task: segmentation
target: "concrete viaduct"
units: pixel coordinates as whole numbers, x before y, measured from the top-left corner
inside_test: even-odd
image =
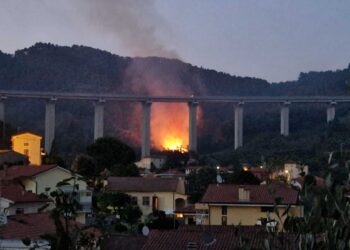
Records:
[[[187,103],[189,110],[189,151],[197,151],[197,128],[196,124],[197,108],[199,103],[232,103],[234,107],[234,114],[235,128],[234,134],[235,138],[234,145],[235,150],[243,145],[243,108],[245,103],[274,103],[279,104],[281,108],[280,115],[280,134],[284,136],[289,136],[289,108],[292,103],[323,103],[328,104],[327,109],[327,123],[333,121],[335,117],[335,107],[337,103],[350,103],[350,96],[195,96],[183,97],[161,96],[141,96],[129,95],[107,94],[49,92],[12,91],[4,90],[0,90],[0,120],[4,122],[5,114],[5,100],[8,98],[25,98],[42,99],[46,100],[45,119],[45,151],[50,152],[55,135],[55,103],[59,100],[89,100],[94,102],[94,139],[103,137],[104,129],[104,106],[106,102],[137,102],[141,103],[143,108],[142,121],[142,149],[141,156],[145,157],[150,155],[151,146],[150,141],[150,130],[151,108],[153,102]]]

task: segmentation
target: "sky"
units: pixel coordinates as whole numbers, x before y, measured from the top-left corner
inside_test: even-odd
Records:
[[[331,70],[346,68],[350,62],[350,0],[331,1],[327,0],[178,0],[9,0],[0,0],[0,50],[9,53],[31,46],[37,42],[48,42],[60,45],[84,45],[109,51],[122,56],[161,56],[180,59],[191,64],[240,76],[248,76],[261,78],[274,82],[293,80],[297,79],[300,72]]]

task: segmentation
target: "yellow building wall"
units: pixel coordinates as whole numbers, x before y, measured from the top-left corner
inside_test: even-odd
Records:
[[[187,196],[182,194],[170,192],[125,192],[129,195],[137,198],[137,204],[142,212],[143,216],[143,220],[150,214],[152,213],[152,197],[157,195],[158,199],[158,210],[175,210],[175,200],[179,198],[181,198],[187,201]],[[149,206],[145,205],[143,205],[143,197],[146,197],[144,196],[148,196],[150,201]]]
[[[261,207],[233,207],[227,206],[227,225],[238,225],[251,226],[256,225],[257,220],[261,218],[267,218],[267,212],[261,212]],[[222,225],[222,206],[210,206],[210,225]],[[302,207],[293,207],[289,210],[288,215],[293,216],[303,216]],[[274,212],[270,212],[270,219],[274,219],[280,223],[278,217]],[[286,208],[278,208],[279,214],[282,215]],[[282,218],[283,222],[287,216],[287,215]]]
[[[12,140],[12,147],[13,151],[23,154],[28,156],[28,161],[29,159],[30,164],[40,166],[42,162],[41,159],[41,137],[30,133],[23,133],[25,134],[21,134],[13,136],[11,140]]]
[[[20,182],[23,184],[26,191],[31,191],[32,193],[36,193],[36,184],[35,180],[31,179],[24,179]]]

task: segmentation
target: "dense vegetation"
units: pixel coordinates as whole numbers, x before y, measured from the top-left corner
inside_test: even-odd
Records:
[[[160,94],[169,94],[163,90],[173,90],[184,95],[349,95],[350,67],[342,70],[333,71],[301,73],[297,81],[278,83],[270,83],[261,79],[235,76],[190,65],[177,60],[152,57],[146,58],[134,58],[122,57],[103,51],[82,46],[68,47],[39,43],[29,48],[18,50],[12,55],[0,53],[0,89],[48,91],[151,94],[155,89]],[[285,139],[279,135],[279,105],[246,105],[244,111],[244,148],[233,152],[233,107],[228,104],[201,104],[203,114],[199,134],[199,153],[210,154],[210,158],[225,164],[237,164],[248,160],[252,163],[258,163],[263,155],[268,163],[275,164],[287,159],[300,161],[316,168],[323,164],[329,151],[338,151],[341,143],[345,150],[350,131],[350,120],[349,105],[337,104],[337,119],[333,124],[326,126],[326,105],[291,105],[290,126],[291,136]],[[55,150],[67,159],[73,160],[76,154],[84,151],[85,147],[93,141],[93,103],[87,102],[66,101],[57,103],[57,118]],[[7,131],[6,135],[19,131],[29,130],[43,135],[44,126],[44,101],[37,100],[19,101],[8,99],[6,107],[6,120],[14,129]],[[117,137],[138,149],[140,128],[136,126],[135,117],[130,117],[130,112],[136,108],[133,104],[121,103],[111,104],[106,109],[106,135]]]

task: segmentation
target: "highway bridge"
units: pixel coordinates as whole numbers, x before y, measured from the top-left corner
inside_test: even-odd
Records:
[[[197,151],[197,128],[196,121],[198,104],[203,103],[230,103],[234,104],[235,136],[234,148],[237,149],[243,145],[243,108],[245,103],[275,103],[280,105],[281,109],[281,124],[280,122],[281,135],[285,136],[289,136],[289,108],[292,103],[323,103],[327,104],[327,122],[333,121],[335,117],[335,107],[337,103],[346,103],[350,102],[350,96],[193,96],[150,96],[104,93],[86,93],[52,92],[19,91],[9,90],[0,90],[0,120],[4,121],[5,117],[5,106],[6,100],[14,98],[19,99],[41,99],[46,100],[45,115],[45,151],[50,152],[55,135],[55,104],[57,101],[70,100],[88,100],[94,102],[95,106],[94,112],[94,139],[103,137],[104,129],[104,106],[106,102],[137,102],[141,103],[143,107],[142,118],[142,138],[141,153],[142,157],[146,157],[150,155],[150,129],[151,109],[152,103],[158,102],[177,103],[187,103],[189,108],[189,151]]]

